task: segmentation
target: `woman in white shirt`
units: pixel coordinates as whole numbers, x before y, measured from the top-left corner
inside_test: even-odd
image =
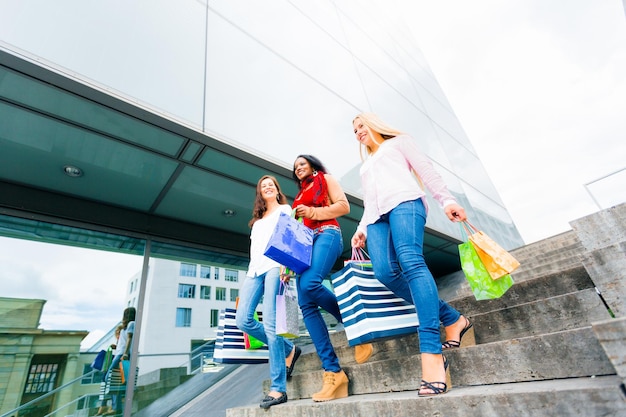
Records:
[[[281,265],[264,255],[265,249],[278,220],[280,212],[291,215],[291,209],[276,179],[266,174],[258,181],[252,219],[250,220],[251,232],[250,262],[246,278],[240,290],[238,307],[236,314],[236,324],[241,330],[268,345],[271,384],[270,391],[260,403],[260,407],[267,409],[274,405],[287,402],[286,383],[301,352],[299,347],[282,337],[276,335],[276,296],[279,292],[281,279],[280,274]],[[263,296],[263,324],[254,319],[254,313],[260,301]]]
[[[353,125],[356,138],[366,150],[368,155],[360,169],[364,200],[364,213],[351,242],[353,247],[364,247],[367,238],[369,252],[376,277],[397,295],[415,305],[419,321],[418,332],[422,366],[422,380],[418,396],[429,396],[442,394],[448,391],[446,380],[447,363],[442,354],[442,349],[459,347],[462,336],[473,326],[464,316],[440,299],[434,279],[425,262],[423,254],[423,244],[427,210],[424,192],[419,183],[424,184],[440,204],[451,221],[466,221],[465,211],[456,201],[426,155],[418,149],[416,142],[413,138],[385,124],[376,115],[364,113],[354,118]],[[447,341],[442,345],[440,335],[440,320],[445,328]]]

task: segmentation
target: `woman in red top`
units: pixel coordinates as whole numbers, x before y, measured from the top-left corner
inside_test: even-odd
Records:
[[[341,323],[341,317],[336,297],[333,292],[322,284],[343,250],[342,233],[336,218],[349,213],[350,207],[344,192],[336,179],[330,175],[318,159],[310,155],[299,155],[294,162],[293,177],[300,188],[292,206],[296,212],[296,218],[302,217],[305,225],[314,231],[314,236],[311,266],[296,279],[299,303],[305,324],[314,344],[324,370],[324,383],[321,391],[312,395],[313,401],[326,401],[346,397],[348,393],[348,379],[341,367],[330,340],[326,324],[320,312],[319,307],[331,314]]]

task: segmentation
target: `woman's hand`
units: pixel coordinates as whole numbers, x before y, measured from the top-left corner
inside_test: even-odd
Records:
[[[295,276],[295,274],[290,270],[283,266],[281,266],[280,269],[280,278],[283,283],[288,284],[291,278]]]
[[[351,240],[351,246],[354,248],[363,248],[365,247],[366,237],[361,231],[356,231]]]
[[[444,210],[448,218],[452,221],[466,221],[467,217],[464,208],[457,204],[453,203],[445,206]]]
[[[312,217],[314,209],[315,208],[300,204],[295,208],[296,212],[296,218],[301,218],[299,217],[306,218],[312,218]]]

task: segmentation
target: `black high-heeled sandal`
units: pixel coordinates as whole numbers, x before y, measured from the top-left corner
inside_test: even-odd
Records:
[[[423,379],[421,380],[421,384],[418,393],[418,397],[427,397],[439,395],[444,394],[449,391],[449,387],[448,383],[450,379],[448,367],[449,365],[446,357],[442,355],[443,357],[445,376],[446,374],[446,382],[436,381],[438,382],[429,382]],[[423,388],[433,392],[422,393]],[[451,388],[451,382],[450,385]]]
[[[458,341],[456,340],[446,340],[446,341],[442,343],[442,350],[452,349],[455,348],[460,348],[462,339],[466,332],[473,328],[473,324],[464,316],[463,317],[467,323],[461,332]]]

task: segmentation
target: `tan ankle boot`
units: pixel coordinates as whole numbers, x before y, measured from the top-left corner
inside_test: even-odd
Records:
[[[338,373],[328,372],[324,372],[324,383],[321,391],[312,395],[312,399],[317,402],[328,401],[341,398],[344,398],[348,396],[348,385],[349,381],[344,371],[340,370]]]
[[[370,342],[365,344],[357,345],[355,347],[355,359],[358,364],[361,364],[366,362],[371,356],[373,352],[373,346]]]

